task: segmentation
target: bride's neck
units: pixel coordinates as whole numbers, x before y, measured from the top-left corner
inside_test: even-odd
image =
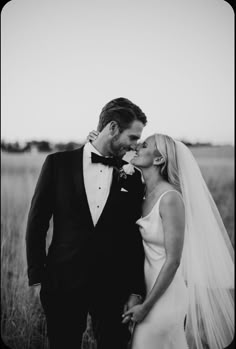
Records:
[[[146,193],[147,195],[155,190],[155,188],[158,188],[161,183],[165,182],[158,169],[154,167],[155,168],[152,168],[145,170],[142,171],[143,178],[146,186]]]

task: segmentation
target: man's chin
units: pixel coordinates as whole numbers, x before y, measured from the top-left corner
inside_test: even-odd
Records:
[[[121,149],[117,149],[115,150],[114,148],[113,152],[113,156],[117,157],[121,159],[126,155],[129,150],[127,150],[123,148]]]
[[[121,159],[125,156],[128,151],[126,150],[121,150],[116,153],[116,157],[121,158]]]

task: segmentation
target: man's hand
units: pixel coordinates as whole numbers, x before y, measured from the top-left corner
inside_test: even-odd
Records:
[[[127,302],[124,307],[123,312],[124,313],[125,313],[130,309],[137,305],[142,303],[142,302],[139,296],[134,294],[131,294]],[[125,316],[123,319],[122,323],[124,324],[129,322],[131,317],[131,313],[130,315]]]
[[[141,305],[137,305],[128,310],[127,312],[123,314],[123,317],[126,317],[131,316],[131,321],[135,323],[139,323],[143,321],[143,320],[146,316],[148,313],[148,308],[143,304],[139,304]]]

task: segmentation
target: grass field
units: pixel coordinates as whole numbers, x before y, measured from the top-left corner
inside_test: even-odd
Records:
[[[46,156],[45,154],[24,154],[18,155],[2,153],[2,157],[1,172],[2,176],[1,183],[1,229],[2,233],[1,240],[1,263],[2,267],[1,290],[1,303],[2,307],[1,318],[1,329],[2,337],[7,344],[13,349],[47,349],[46,330],[44,317],[38,297],[33,288],[29,288],[26,271],[25,240],[25,231],[26,223],[30,202],[41,166]],[[215,200],[231,240],[234,246],[234,147],[210,147],[208,148],[202,148],[192,149],[202,170],[203,175]],[[95,349],[95,344],[90,335],[90,325],[84,338],[83,349]]]

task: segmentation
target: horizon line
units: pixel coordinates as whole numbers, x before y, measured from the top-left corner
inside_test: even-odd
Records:
[[[52,144],[63,143],[78,143],[78,144],[86,142],[86,138],[82,139],[76,139],[78,140],[73,139],[63,140],[54,140],[46,138],[33,138],[25,140],[17,140],[19,139],[12,140],[8,140],[3,138],[5,137],[1,137],[1,144],[2,142],[9,143],[15,143],[24,144],[32,142],[41,142],[43,141],[48,142]],[[220,141],[200,140],[193,140],[187,139],[183,137],[173,137],[177,140],[179,140],[183,142],[195,144],[207,144],[217,146],[217,145],[222,146],[233,146],[234,148],[234,142],[232,141]]]

